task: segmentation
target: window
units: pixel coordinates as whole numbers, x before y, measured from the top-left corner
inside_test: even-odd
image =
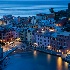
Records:
[[[48,38],[49,40],[49,37]]]
[[[13,35],[12,36],[13,38]]]
[[[46,46],[46,43],[45,44]]]
[[[48,41],[49,43],[49,40]]]
[[[48,45],[49,47],[49,44]]]
[[[42,42],[39,43],[42,44]]]
[[[42,39],[39,40],[42,41]]]
[[[39,38],[38,39],[39,41]]]
[[[59,44],[60,46],[60,43]]]
[[[55,40],[55,38],[52,39]]]
[[[55,48],[55,45],[54,46]]]
[[[27,31],[30,32],[30,30]]]
[[[45,35],[44,38],[46,38]]]
[[[64,41],[65,43],[65,40]]]
[[[39,41],[38,44],[39,46]]]
[[[66,39],[66,36],[65,37]]]
[[[46,40],[43,41],[46,42]]]
[[[27,38],[26,39],[27,41]]]
[[[64,47],[66,44],[67,43],[64,43]]]
[[[30,34],[31,36],[31,33]]]
[[[42,45],[43,47],[45,46],[43,45]]]

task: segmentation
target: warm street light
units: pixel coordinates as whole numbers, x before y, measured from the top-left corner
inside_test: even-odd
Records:
[[[49,50],[51,47],[50,45],[46,47],[48,47]]]

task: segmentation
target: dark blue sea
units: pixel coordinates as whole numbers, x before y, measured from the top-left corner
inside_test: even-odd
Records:
[[[67,9],[68,5],[68,4],[70,1],[65,0],[67,1],[55,1],[51,0],[53,1],[0,1],[0,17],[2,17],[4,15],[13,14],[11,15],[18,16],[30,16],[34,15],[38,13],[50,13],[49,10],[49,8],[53,7],[55,11],[62,10],[63,10]]]
[[[10,56],[7,58],[6,59],[4,63],[5,63],[5,68],[4,66],[3,70],[69,70],[68,67],[68,63],[63,61],[62,61],[61,57],[58,57],[51,55],[36,51],[28,51],[20,53]]]

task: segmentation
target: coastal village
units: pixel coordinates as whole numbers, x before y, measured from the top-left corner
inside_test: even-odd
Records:
[[[53,8],[49,9],[51,13],[50,14],[42,13],[36,14],[36,16],[22,17],[19,16],[17,17],[10,15],[4,15],[3,18],[0,19],[0,45],[1,43],[0,50],[0,58],[3,58],[3,53],[10,50],[10,48],[12,48],[13,47],[14,49],[14,46],[17,46],[17,44],[15,45],[14,43],[16,42],[23,43],[22,47],[26,49],[28,48],[35,49],[40,51],[44,51],[51,54],[57,55],[61,56],[59,55],[66,54],[70,54],[70,2],[68,5],[68,9],[64,10],[62,10],[55,12]],[[9,47],[10,44],[13,44],[11,45],[12,47]]]

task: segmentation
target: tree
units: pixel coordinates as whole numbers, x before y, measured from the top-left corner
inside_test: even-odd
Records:
[[[51,8],[48,10],[52,13],[54,13],[54,12],[53,8]]]

